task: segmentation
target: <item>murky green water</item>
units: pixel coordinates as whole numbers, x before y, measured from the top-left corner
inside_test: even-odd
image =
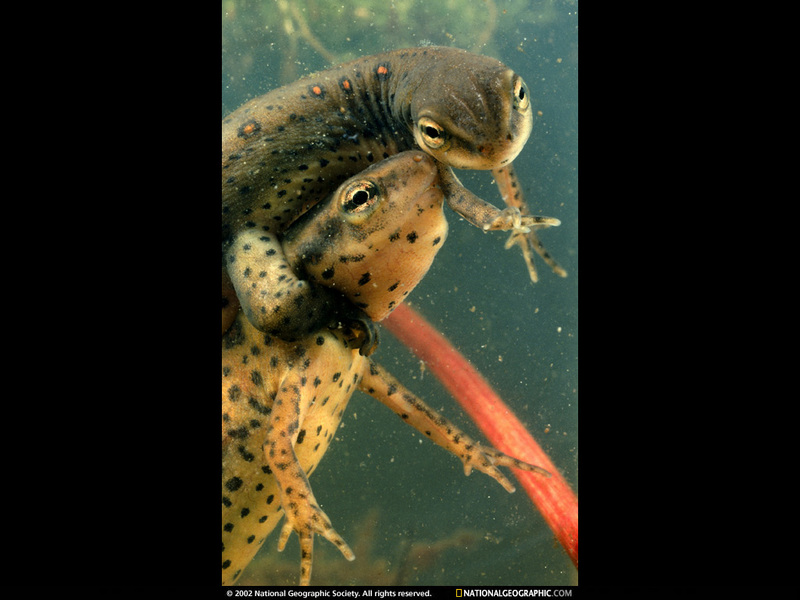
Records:
[[[560,218],[562,226],[540,234],[547,248],[570,274],[565,280],[556,276],[539,260],[540,282],[532,285],[519,250],[503,250],[506,233],[484,234],[449,212],[450,234],[430,273],[411,296],[410,303],[436,325],[478,368],[527,426],[578,492],[577,364],[577,202],[577,2],[520,0],[468,1],[369,0],[236,2],[223,0],[222,115],[227,114],[248,99],[325,66],[363,55],[426,43],[457,46],[499,58],[527,80],[536,112],[532,137],[514,164],[534,213]],[[358,393],[352,399],[336,440],[311,479],[315,495],[339,532],[352,544],[369,511],[376,510],[378,522],[364,537],[374,545],[350,565],[325,540],[317,540],[313,583],[324,585],[325,564],[348,568],[350,583],[375,583],[374,569],[403,574],[404,583],[423,585],[565,585],[577,583],[577,573],[522,489],[510,496],[493,480],[479,473],[464,477],[460,461],[430,443],[372,398]],[[384,331],[377,359],[421,397],[480,440],[478,430],[417,359]],[[489,173],[459,172],[462,182],[482,197],[498,205],[502,204]],[[408,549],[416,542],[429,547],[449,538],[454,544],[412,568]],[[296,569],[299,551],[294,537],[283,555],[276,554],[277,533],[272,533],[261,553],[280,558]],[[240,583],[273,582],[259,577],[265,566],[255,562]]]

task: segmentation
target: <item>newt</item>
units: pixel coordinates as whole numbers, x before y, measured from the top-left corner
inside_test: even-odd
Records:
[[[277,542],[281,551],[293,531],[298,534],[301,550],[300,584],[310,585],[314,535],[321,535],[335,545],[349,561],[355,558],[345,540],[338,534],[316,500],[308,480],[328,448],[352,394],[358,389],[383,402],[406,422],[461,459],[467,475],[473,468],[490,475],[510,492],[515,488],[497,467],[513,467],[548,475],[546,471],[508,456],[475,441],[427,405],[376,362],[361,353],[363,330],[323,327],[293,342],[259,331],[240,310],[222,338],[222,584],[232,586],[283,515],[286,519]],[[400,153],[369,168],[340,186],[336,192],[288,230],[282,241],[287,259],[267,277],[278,280],[290,268],[320,272],[320,285],[346,291],[348,300],[361,301],[366,314],[378,317],[391,311],[421,279],[446,237],[447,225],[443,210],[444,195],[437,163],[422,151]],[[419,265],[410,271],[395,270],[397,253],[402,253],[404,262]],[[284,278],[275,285],[292,285]]]
[[[364,352],[374,348],[371,322],[348,302],[343,303],[316,284],[296,285],[290,303],[269,293],[264,273],[275,268],[270,263],[284,261],[280,248],[259,242],[262,233],[281,235],[299,216],[332,193],[342,182],[375,163],[405,150],[422,150],[437,160],[448,206],[472,224],[486,230],[511,230],[515,243],[543,252],[533,230],[559,222],[553,218],[546,224],[532,220],[515,184],[511,164],[530,136],[533,118],[528,88],[523,79],[500,61],[454,48],[422,47],[388,52],[363,58],[309,76],[249,101],[222,120],[222,243],[223,279],[223,310],[236,300],[251,323],[260,330],[291,341],[337,321],[366,331]],[[451,168],[494,170],[509,207],[501,210],[479,198],[461,186]]]

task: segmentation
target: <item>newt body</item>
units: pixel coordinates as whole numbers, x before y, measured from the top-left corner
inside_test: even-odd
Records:
[[[355,557],[314,498],[308,479],[330,444],[350,397],[357,388],[386,404],[406,422],[461,459],[468,474],[473,467],[490,475],[511,492],[514,488],[496,466],[508,466],[547,473],[479,444],[425,404],[379,365],[361,354],[363,331],[322,328],[291,343],[260,331],[240,311],[222,338],[222,585],[233,584],[282,516],[287,517],[278,542],[281,550],[293,530],[299,535],[301,548],[301,585],[310,583],[314,535],[318,533],[336,545],[350,561]],[[321,270],[320,283],[331,289],[340,289],[354,301],[363,301],[365,313],[378,316],[392,309],[422,277],[444,239],[446,228],[439,172],[433,160],[419,151],[402,153],[367,170],[343,184],[325,203],[294,226],[285,236],[284,245],[295,269]],[[382,259],[404,250],[406,262],[419,263],[414,271],[393,272],[396,261]],[[280,285],[294,285],[284,275],[291,265],[284,260],[268,275]],[[416,235],[417,224],[433,233]],[[382,282],[380,286],[366,287],[369,282]],[[276,237],[263,242],[274,246]],[[371,276],[365,280],[363,267]]]
[[[274,300],[258,277],[283,257],[280,249],[260,244],[259,233],[281,235],[299,216],[333,192],[340,183],[371,165],[402,151],[420,149],[437,160],[448,206],[479,228],[530,231],[532,222],[520,214],[526,212],[524,204],[500,210],[461,187],[449,167],[491,170],[508,169],[530,135],[532,119],[528,89],[521,78],[499,61],[454,48],[428,47],[394,51],[367,57],[305,78],[248,102],[222,121],[222,239],[223,267],[245,315],[258,329],[291,341],[337,321],[370,329],[368,319],[313,283],[294,289],[292,309],[284,309],[284,298]],[[233,300],[223,274],[223,308]],[[245,245],[254,250],[246,254]]]

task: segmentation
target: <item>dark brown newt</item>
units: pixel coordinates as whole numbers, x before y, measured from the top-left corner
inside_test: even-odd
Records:
[[[227,293],[223,275],[223,302],[234,302],[233,289],[247,318],[260,330],[293,340],[333,321],[368,322],[315,285],[298,285],[287,297],[274,298],[263,278],[271,263],[282,261],[281,250],[258,241],[262,233],[280,235],[293,221],[332,192],[340,183],[376,162],[405,150],[420,149],[437,159],[448,205],[471,223],[484,229],[514,230],[524,245],[534,222],[517,204],[501,211],[460,186],[450,168],[493,170],[513,176],[510,165],[529,137],[533,118],[528,89],[522,78],[499,61],[454,48],[428,47],[393,51],[363,58],[310,76],[249,101],[222,121],[222,258],[231,282]],[[506,177],[497,180],[510,189]]]
[[[362,332],[323,328],[292,343],[258,331],[240,311],[222,339],[222,585],[232,585],[283,515],[287,516],[277,544],[282,550],[293,530],[299,535],[301,550],[300,584],[310,584],[314,534],[319,534],[335,544],[349,561],[356,557],[317,503],[308,480],[330,444],[351,395],[357,388],[383,402],[406,422],[461,459],[467,474],[474,468],[491,476],[510,492],[515,489],[497,467],[506,466],[547,473],[476,442],[418,398],[378,364],[360,354]],[[284,243],[287,256],[312,263],[323,272],[335,264],[330,276],[321,280],[326,286],[350,290],[348,297],[365,301],[364,311],[374,317],[389,311],[419,282],[445,238],[447,227],[443,212],[444,199],[436,163],[427,155],[418,151],[401,153],[370,168],[344,184],[324,204],[320,204],[287,232]],[[385,259],[403,252],[405,262],[418,264],[413,270],[397,269],[398,261]],[[364,273],[351,265],[366,265],[373,277],[359,285]],[[317,242],[327,236],[327,243]]]

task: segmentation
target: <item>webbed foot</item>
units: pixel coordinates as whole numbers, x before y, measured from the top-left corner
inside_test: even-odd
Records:
[[[555,260],[548,252],[533,230],[535,229],[550,226],[549,224],[541,227],[536,227],[526,232],[520,230],[512,232],[505,244],[505,248],[508,249],[515,245],[520,247],[532,281],[535,283],[538,281],[538,274],[532,256],[531,249],[538,253],[545,262],[553,271],[557,276],[566,277],[567,273]],[[537,218],[548,219],[545,217],[533,217]]]
[[[496,466],[502,466],[515,468],[539,474],[549,478],[551,474],[543,468],[521,461],[489,447],[484,447],[476,442],[474,452],[461,456],[464,467],[465,475],[469,476],[473,468],[490,476],[503,486],[510,494],[516,490],[513,485]]]
[[[553,226],[558,226],[562,223],[558,219],[549,217],[528,215],[523,215],[517,207],[506,207],[490,222],[483,226],[484,231],[491,231],[500,230],[507,231],[511,230],[515,234],[525,234],[531,231],[531,229],[540,229]]]
[[[324,537],[337,547],[348,561],[353,561],[356,557],[343,538],[334,530],[328,517],[311,497],[301,501],[285,512],[286,520],[282,528],[278,542],[278,550],[282,552],[292,532],[296,532],[299,539],[301,551],[301,566],[300,585],[305,586],[310,585],[310,581],[313,562],[313,549],[314,535],[318,534]]]

